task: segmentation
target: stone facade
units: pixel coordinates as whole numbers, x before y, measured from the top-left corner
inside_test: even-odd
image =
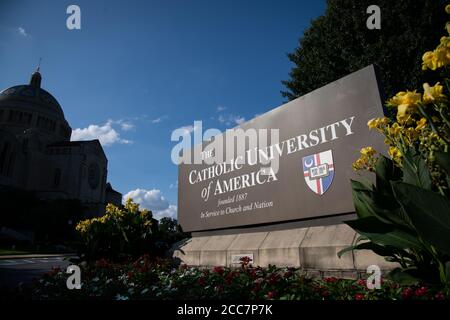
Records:
[[[11,87],[0,92],[0,187],[10,187],[34,192],[42,199],[78,199],[89,209],[90,214],[98,214],[103,213],[106,201],[121,205],[121,194],[112,189],[111,185],[107,183],[107,167],[108,161],[101,145],[98,140],[86,141],[70,141],[72,130],[65,118],[61,107],[55,98],[41,87],[41,74],[37,71],[32,74],[30,85],[20,85]]]

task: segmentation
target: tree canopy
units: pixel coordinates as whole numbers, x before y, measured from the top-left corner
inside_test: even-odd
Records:
[[[287,55],[294,65],[289,75],[290,79],[282,82],[287,90],[281,92],[289,101],[294,99],[371,64],[375,64],[379,66],[380,75],[386,96],[389,97],[402,90],[420,88],[425,81],[432,82],[439,77],[434,73],[428,73],[421,70],[421,61],[423,53],[434,48],[437,40],[443,33],[443,27],[446,21],[445,6],[445,0],[379,0],[375,3],[371,0],[328,0],[325,14],[312,21],[311,25],[304,33],[299,42],[299,47]],[[366,12],[368,7],[374,4],[378,5],[381,10],[381,29],[368,30],[366,22],[370,15]]]

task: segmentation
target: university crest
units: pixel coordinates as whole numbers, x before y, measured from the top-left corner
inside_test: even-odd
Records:
[[[332,183],[334,176],[334,166],[333,159],[332,150],[328,150],[320,153],[307,156],[302,159],[303,166],[303,170],[304,178],[309,188],[315,193],[319,195],[323,194],[328,190]]]

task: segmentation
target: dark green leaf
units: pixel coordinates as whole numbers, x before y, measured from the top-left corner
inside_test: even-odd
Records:
[[[376,174],[376,187],[378,191],[391,193],[391,189],[390,180],[396,181],[401,179],[402,173],[400,169],[396,166],[394,164],[392,160],[388,158],[383,155],[381,155],[377,162],[375,170]]]
[[[388,275],[388,278],[402,285],[414,285],[419,283],[420,281],[419,279],[415,277],[411,274],[413,270],[403,270],[399,268],[395,268],[395,269],[391,271]]]
[[[370,250],[377,254],[381,256],[391,256],[395,254],[398,250],[384,246],[382,246],[372,242],[366,242],[351,246],[350,246],[342,250],[337,253],[337,254],[340,259],[342,255],[347,252],[355,250]]]
[[[397,200],[401,203],[416,229],[423,239],[429,242],[446,253],[450,254],[450,201],[449,199],[434,192],[417,187],[413,185],[399,182],[393,182],[393,187]]]
[[[400,249],[407,249],[412,248],[421,250],[422,246],[415,235],[408,231],[389,224],[386,224],[374,217],[367,217],[356,220],[344,222],[359,233],[365,236],[375,243],[394,247]]]
[[[446,172],[447,176],[450,176],[450,153],[439,152],[435,152],[436,163]]]
[[[403,167],[403,182],[411,184],[426,189],[431,189],[431,179],[427,165],[425,161],[422,157],[420,153],[416,152],[413,148],[409,148],[409,149],[404,156]]]

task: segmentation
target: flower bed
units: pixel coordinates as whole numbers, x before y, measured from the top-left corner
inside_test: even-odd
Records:
[[[174,268],[168,260],[152,260],[146,255],[136,261],[123,264],[115,264],[103,259],[89,265],[81,264],[82,289],[67,290],[66,283],[68,275],[65,270],[55,269],[33,284],[31,299],[110,299],[117,300],[150,299],[181,299],[185,300],[196,299],[238,299],[253,300],[270,299],[293,300],[387,300],[397,299],[442,300],[450,298],[436,287],[430,287],[423,284],[415,286],[403,286],[387,280],[383,281],[380,289],[369,290],[364,279],[356,280],[338,279],[333,277],[321,279],[312,279],[304,276],[299,268],[278,268],[273,266],[266,268],[253,268],[245,260],[240,268],[226,268],[222,267],[206,268],[198,268],[183,266]]]

